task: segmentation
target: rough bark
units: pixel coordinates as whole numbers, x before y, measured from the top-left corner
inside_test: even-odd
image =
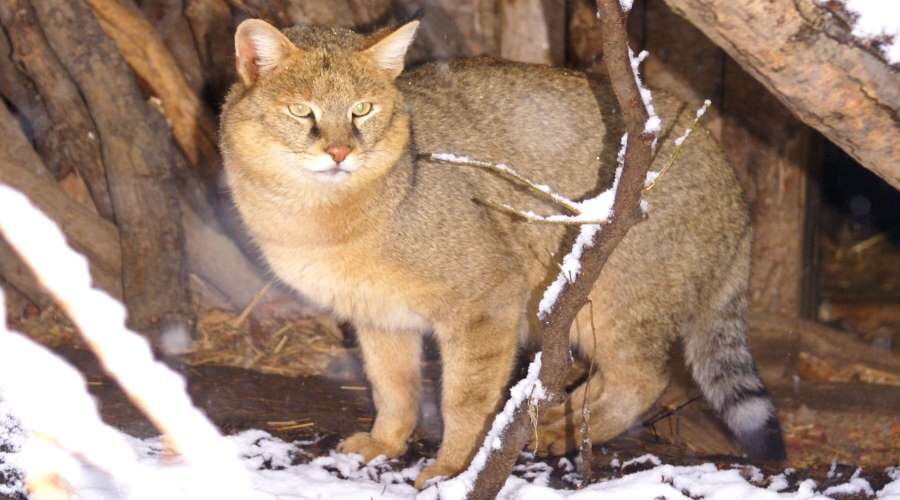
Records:
[[[639,204],[642,195],[645,177],[651,161],[651,146],[655,135],[644,132],[647,114],[634,79],[628,51],[628,37],[625,26],[627,17],[621,10],[618,0],[599,0],[604,60],[614,92],[623,114],[628,137],[623,170],[616,193],[611,220],[594,239],[594,245],[583,252],[581,274],[562,290],[554,307],[539,323],[543,353],[540,380],[550,398],[538,402],[538,412],[542,406],[558,402],[565,394],[565,386],[571,362],[569,347],[569,332],[576,315],[587,302],[589,294],[609,256],[631,227],[641,219]],[[477,478],[469,498],[480,499],[494,498],[505,482],[517,457],[531,435],[527,399],[516,411],[502,438],[503,446],[489,455],[484,468]],[[574,244],[573,236],[568,243]]]
[[[87,4],[82,0],[67,2],[34,2],[33,7],[47,40],[83,95],[98,130],[119,231],[122,254],[122,272],[123,292],[132,327],[155,337],[165,325],[179,324],[191,328],[193,322],[188,291],[188,282],[183,251],[184,239],[172,169],[177,151],[171,141],[165,121],[144,99],[131,73],[110,39],[103,32]]]
[[[823,10],[808,0],[664,0],[673,10],[693,23],[759,81],[800,119],[823,134],[866,167],[879,175],[896,188],[900,188],[900,96],[897,71],[870,49],[854,42],[843,28],[836,27]]]
[[[10,0],[0,3],[0,19],[8,34],[13,50],[13,58],[38,92],[49,123],[43,122],[44,118],[26,109],[22,111],[24,116],[35,120],[32,124],[38,137],[38,147],[46,156],[50,167],[59,177],[72,169],[77,170],[88,186],[95,205],[100,213],[109,220],[114,220],[115,214],[110,194],[96,129],[81,94],[45,37],[42,27],[27,0]],[[11,99],[21,111],[27,103],[23,97]]]
[[[0,183],[8,185],[26,194],[34,205],[38,207],[58,224],[65,235],[69,244],[87,258],[95,284],[117,298],[121,298],[122,290],[120,282],[121,270],[121,255],[116,227],[110,222],[98,216],[82,205],[68,197],[56,184],[55,179],[32,148],[15,119],[0,100],[0,137],[4,138],[4,147],[0,149]],[[0,243],[0,273],[3,277],[36,303],[44,302],[42,291],[26,268],[19,261],[5,243]]]
[[[123,58],[160,101],[160,105],[172,129],[172,133],[189,162],[205,175],[211,176],[218,170],[220,159],[216,145],[217,133],[215,121],[210,110],[205,106],[180,69],[178,63],[160,36],[135,5],[121,0],[88,0],[103,29],[115,42]]]

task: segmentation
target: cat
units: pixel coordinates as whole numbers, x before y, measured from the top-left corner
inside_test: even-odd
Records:
[[[432,331],[441,351],[443,439],[435,461],[415,480],[419,488],[436,476],[451,476],[466,468],[503,397],[521,343],[533,329],[537,300],[557,272],[565,226],[526,223],[481,202],[504,202],[521,209],[552,214],[554,207],[489,172],[433,161],[426,153],[447,152],[505,164],[573,199],[583,199],[611,186],[624,125],[609,87],[576,71],[481,58],[432,63],[404,73],[404,58],[419,21],[366,36],[341,28],[292,27],[283,32],[260,20],[246,20],[235,34],[238,81],[230,91],[222,112],[221,141],[227,183],[239,213],[276,276],[308,298],[355,325],[377,412],[372,430],[349,436],[338,448],[370,458],[403,454],[417,421],[422,337]],[[657,398],[668,383],[667,362],[671,345],[679,338],[696,383],[751,457],[781,459],[785,452],[776,413],[745,343],[751,231],[740,188],[717,143],[699,130],[688,139],[680,156],[644,197],[651,208],[647,220],[633,227],[611,256],[571,331],[571,340],[578,356],[595,359],[598,369],[589,385],[575,388],[568,403],[541,414],[538,447],[553,454],[570,449],[583,401],[591,408],[591,433],[595,443],[609,440],[628,428]],[[672,155],[671,131],[687,128],[694,114],[666,95],[655,93],[655,106],[666,125],[651,169],[658,170]]]

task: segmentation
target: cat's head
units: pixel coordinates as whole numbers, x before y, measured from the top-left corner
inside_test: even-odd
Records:
[[[241,22],[235,34],[236,64],[240,80],[232,90],[223,109],[221,138],[223,155],[229,177],[251,181],[258,187],[296,195],[299,203],[327,201],[340,192],[348,192],[381,176],[392,167],[408,146],[409,120],[394,81],[403,70],[405,54],[414,37],[419,22],[407,23],[395,31],[363,37],[345,29],[287,30],[289,36],[263,21],[254,19]]]

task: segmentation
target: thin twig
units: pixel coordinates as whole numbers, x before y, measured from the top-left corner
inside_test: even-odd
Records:
[[[537,183],[523,176],[507,165],[501,163],[497,163],[444,153],[432,153],[428,155],[422,155],[431,160],[464,166],[479,168],[495,174],[504,179],[516,185],[529,189],[537,196],[556,205],[565,211],[573,215],[577,215],[581,213],[578,203],[558,193],[552,191],[548,186]]]
[[[529,222],[542,224],[579,226],[587,224],[592,225],[604,225],[609,223],[608,219],[594,220],[590,220],[580,219],[578,215],[572,216],[557,215],[545,216],[528,211],[522,211],[508,205],[487,200],[479,199],[475,199],[476,202],[483,205],[511,216]]]
[[[710,100],[706,99],[701,107],[697,111],[694,119],[691,124],[680,137],[676,138],[674,142],[675,147],[667,163],[659,172],[651,183],[644,188],[645,193],[653,189],[659,180],[675,162],[682,152],[684,143],[698,125],[700,121],[705,114],[711,104]]]

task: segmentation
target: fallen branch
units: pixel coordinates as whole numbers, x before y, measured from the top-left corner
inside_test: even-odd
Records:
[[[640,203],[658,125],[651,122],[639,84],[628,48],[624,14],[618,0],[599,0],[598,4],[604,43],[603,54],[614,92],[624,115],[627,134],[622,160],[623,165],[614,187],[615,191],[610,193],[612,208],[610,222],[601,229],[594,225],[582,226],[581,234],[577,236],[579,246],[573,245],[573,253],[582,253],[579,272],[570,283],[564,263],[561,273],[564,285],[555,293],[548,290],[544,296],[554,295],[553,300],[547,299],[545,312],[539,315],[539,332],[543,339],[542,362],[539,379],[546,397],[534,402],[538,409],[560,402],[565,398],[564,386],[570,363],[569,331],[577,313],[587,303],[589,294],[607,259],[632,226],[642,219]],[[455,479],[438,485],[439,491],[463,491],[472,499],[494,498],[509,476],[515,460],[533,433],[527,399],[520,402],[511,413],[506,411],[495,419],[495,426],[502,425],[500,447],[493,446],[496,439],[487,440],[479,453],[486,452],[487,457],[482,463],[473,462],[468,470]]]

